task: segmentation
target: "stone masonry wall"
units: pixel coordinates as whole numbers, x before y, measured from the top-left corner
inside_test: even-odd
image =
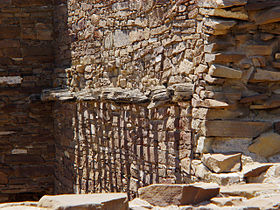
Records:
[[[46,101],[52,100],[57,101],[54,110],[55,123],[60,129],[56,129],[57,163],[56,177],[58,193],[68,184],[67,192],[119,191],[128,191],[133,197],[137,187],[154,182],[180,182],[200,180],[226,185],[238,182],[261,182],[263,178],[256,178],[270,166],[261,165],[261,169],[256,166],[252,173],[247,173],[251,166],[261,163],[279,162],[279,106],[279,57],[279,8],[280,4],[279,0],[182,0],[178,1],[166,0],[81,1],[73,0],[59,4],[58,8],[63,15],[63,28],[57,27],[58,43],[58,53],[67,52],[61,60],[68,65],[61,65],[55,69],[55,86],[61,89],[44,91],[42,99]],[[155,143],[153,150],[158,151],[154,162],[141,158],[142,152],[138,153],[137,146],[143,147],[143,157],[149,153],[144,150],[145,145],[134,143],[132,148],[121,147],[123,141],[128,142],[143,136],[145,132],[154,133],[150,140]],[[170,127],[180,135],[175,138],[175,145],[181,145],[181,135],[186,136],[182,138],[187,153],[177,150],[172,155],[172,150],[161,148],[161,131],[167,132]],[[171,170],[168,165],[157,161],[162,151],[168,151],[175,160],[175,169]],[[119,155],[124,167],[107,174],[106,169],[115,159],[114,154]],[[166,168],[168,172],[148,181],[145,181],[149,166],[151,170]],[[132,174],[138,158],[147,163],[148,169],[139,165],[136,174]],[[154,119],[161,125],[167,125],[158,132],[154,126]],[[138,124],[144,116],[148,125],[144,128]],[[120,114],[116,118],[119,125],[114,126],[114,113]],[[89,142],[95,142],[96,147],[89,149]],[[114,146],[120,153],[109,153]],[[163,137],[168,146],[173,141]],[[114,174],[116,181],[109,187]],[[68,168],[62,168],[62,162],[67,163]],[[114,140],[120,141],[121,137],[121,143],[113,145]],[[83,128],[86,123],[95,125]],[[115,132],[116,139],[109,136]],[[121,159],[122,154],[129,159]],[[128,116],[133,116],[135,120],[131,120]],[[123,179],[119,181],[118,173]],[[99,135],[92,134],[97,130]],[[127,133],[131,132],[131,138]],[[188,179],[184,178],[187,173]]]
[[[54,151],[54,142],[52,132],[52,121],[51,117],[52,110],[52,106],[50,102],[41,103],[40,97],[42,90],[52,86],[53,57],[52,44],[53,36],[52,38],[53,7],[51,1],[39,0],[1,0],[0,3],[0,202],[36,199],[45,194],[53,193],[53,175]]]
[[[244,172],[257,163],[272,163],[279,162],[279,154],[280,150],[279,143],[279,124],[280,114],[279,109],[280,105],[279,101],[280,75],[279,71],[280,29],[280,1],[273,0],[269,1],[239,0],[241,1],[198,1],[199,15],[202,22],[202,30],[205,35],[203,63],[208,68],[205,72],[198,74],[199,78],[196,82],[197,87],[192,101],[193,115],[192,127],[196,132],[195,136],[197,159],[202,158],[202,162],[194,161],[193,168],[196,176],[204,180],[213,181],[223,184],[229,184],[243,181],[256,182]],[[213,173],[213,166],[207,153],[218,154],[242,154],[238,161],[239,167],[221,170],[219,174]],[[261,171],[253,175],[254,178],[261,174]]]
[[[193,17],[196,11],[194,8],[193,1],[179,1],[175,2],[167,0],[159,1],[139,1],[68,1],[68,28],[71,41],[71,58],[72,66],[66,70],[64,78],[62,73],[57,78],[67,79],[67,85],[72,90],[76,91],[86,88],[115,87],[138,89],[142,91],[148,91],[154,86],[158,86],[162,85],[166,87],[179,83],[187,83],[192,81],[192,77],[186,77],[191,72],[185,72],[184,67],[188,66],[192,69],[192,63],[188,62],[196,59],[195,64],[199,63],[199,54],[203,40],[201,36],[197,31],[197,23]]]
[[[199,180],[215,182],[225,185],[240,182],[267,182],[265,171],[275,162],[279,162],[280,146],[280,116],[279,112],[280,76],[280,0],[121,0],[95,1],[83,0],[61,0],[57,1],[35,0],[30,1],[0,0],[0,145],[0,201],[35,199],[41,195],[53,192],[54,186],[57,193],[75,192],[80,193],[110,191],[124,191],[134,198],[137,188],[153,183],[178,183]]]
[[[46,91],[43,96],[44,100],[77,100],[76,104],[72,102],[57,102],[54,111],[57,155],[56,186],[57,192],[81,192],[124,191],[129,193],[131,197],[135,196],[138,187],[154,183],[178,183],[190,181],[190,161],[192,154],[192,145],[190,101],[193,90],[193,58],[196,64],[200,63],[199,57],[203,40],[197,32],[196,20],[192,19],[193,1],[182,1],[174,2],[169,1],[69,1],[60,4],[58,16],[63,17],[67,11],[67,26],[68,36],[64,36],[65,28],[58,27],[59,50],[70,50],[71,67],[66,69],[64,65],[56,68],[55,86],[69,88],[64,91]],[[86,120],[89,114],[93,115],[90,120]],[[185,67],[191,68],[185,72]],[[67,164],[67,168],[62,167]]]
[[[81,193],[106,192],[128,192],[129,197],[135,197],[138,188],[144,186],[154,183],[182,183],[189,182],[190,178],[190,157],[191,141],[189,128],[182,124],[183,119],[187,120],[186,113],[188,110],[184,107],[180,107],[173,105],[163,107],[151,110],[147,109],[145,104],[124,104],[92,102],[68,103],[57,103],[55,109],[55,126],[58,132],[56,132],[57,148],[57,154],[58,166],[56,176],[58,180],[56,187],[58,193],[72,192]],[[181,161],[186,163],[184,167],[181,166]]]

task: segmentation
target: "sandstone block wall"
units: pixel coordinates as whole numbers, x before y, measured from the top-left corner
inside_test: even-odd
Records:
[[[1,152],[1,172],[3,176],[3,200],[12,198],[12,193],[25,192],[52,192],[52,175],[55,174],[55,189],[57,193],[74,192],[83,193],[87,192],[120,191],[128,192],[131,197],[135,196],[138,187],[153,183],[178,183],[198,180],[213,181],[224,185],[239,182],[258,182],[262,179],[256,178],[268,165],[250,173],[246,171],[248,167],[257,163],[279,162],[279,130],[280,51],[279,0],[182,0],[178,1],[166,0],[113,0],[107,1],[63,0],[52,2],[39,0],[29,1],[3,0],[1,6],[0,59],[1,117],[0,138],[3,145]],[[55,173],[51,170],[55,154]],[[255,174],[253,178],[247,174]],[[53,127],[55,142],[52,134]]]
[[[51,116],[52,110],[51,102],[42,103],[40,97],[42,90],[52,86],[53,58],[52,46],[53,38],[52,34],[53,8],[50,1],[36,0],[31,1],[13,0],[0,1],[0,202],[36,199],[45,194],[53,193],[53,176],[54,150],[54,142],[52,132],[52,123]]]
[[[199,11],[203,25],[202,29],[207,38],[204,41],[204,51],[203,64],[207,66],[207,72],[198,74],[197,87],[192,99],[193,115],[192,128],[196,131],[195,140],[197,144],[195,151],[198,159],[204,153],[242,153],[242,163],[239,171],[246,168],[255,162],[279,162],[279,132],[278,128],[279,120],[279,76],[279,65],[280,35],[279,31],[280,25],[279,1],[259,1],[249,0],[247,1],[227,1],[213,4],[214,1],[198,1]],[[208,172],[200,173],[202,169],[196,162],[196,176],[208,180],[220,180],[217,182],[226,184],[243,181],[249,181],[241,174],[223,174],[209,178],[208,168],[203,168]]]
[[[189,128],[183,125],[183,120],[186,119],[186,108],[172,105],[151,110],[147,109],[145,104],[118,104],[111,102],[82,102],[78,103],[58,103],[55,107],[55,127],[57,128],[56,139],[59,143],[57,145],[57,157],[58,163],[56,177],[58,179],[56,185],[57,192],[73,192],[73,188],[76,193],[103,192],[127,192],[130,197],[135,196],[138,188],[153,183],[182,183],[190,181],[190,164],[189,160],[191,149],[190,135]],[[186,162],[185,167],[181,167],[181,161]]]
[[[154,183],[181,183],[190,181],[190,159],[192,155],[192,144],[190,99],[193,91],[194,68],[186,71],[185,67],[193,67],[192,59],[199,64],[199,58],[193,57],[194,53],[199,57],[203,40],[201,35],[197,33],[197,24],[190,14],[195,7],[193,2],[183,1],[177,2],[161,1],[70,1],[64,4],[60,4],[60,8],[67,8],[68,16],[67,21],[70,43],[62,39],[58,44],[62,50],[68,48],[71,52],[71,68],[66,68],[62,66],[56,69],[56,85],[69,88],[68,91],[57,92],[53,91],[47,93],[45,99],[58,100],[76,100],[77,104],[67,102],[59,103],[55,107],[55,125],[61,125],[61,129],[56,129],[57,159],[57,191],[62,193],[66,185],[70,191],[81,192],[124,191],[129,193],[132,198],[139,187]],[[63,131],[67,128],[63,125],[71,126],[73,133],[69,131],[66,135]],[[63,38],[63,30],[58,30],[58,36]],[[63,163],[69,163],[68,168],[63,170]],[[67,170],[68,177],[63,177]],[[71,163],[75,164],[74,169]]]
[[[198,14],[193,1],[180,1],[175,3],[168,0],[163,1],[108,1],[104,2],[96,1],[68,1],[68,28],[71,41],[71,56],[72,66],[65,71],[66,84],[71,90],[76,91],[86,88],[115,87],[138,89],[143,92],[150,91],[152,87],[161,85],[165,87],[171,86],[178,83],[188,83],[192,81],[193,73],[193,67],[199,63],[200,55],[202,51],[203,37],[199,32],[199,26],[197,21],[192,17]],[[63,81],[63,73],[56,76]],[[189,71],[184,70],[185,67],[190,67]],[[195,65],[191,62],[195,58]]]
[[[76,192],[121,190],[129,192],[133,195],[138,187],[153,182],[165,182],[172,176],[171,182],[186,181],[184,168],[188,175],[193,175],[188,181],[200,179],[206,181],[213,181],[223,185],[250,180],[244,175],[244,168],[258,162],[279,162],[279,78],[279,1],[275,0],[266,1],[244,0],[235,1],[195,0],[171,1],[167,0],[155,1],[77,1],[73,0],[60,5],[67,13],[68,38],[63,40],[62,31],[58,29],[58,36],[62,38],[58,45],[62,51],[70,51],[71,66],[56,68],[56,86],[67,88],[59,91],[46,91],[43,96],[44,100],[60,100],[55,109],[57,123],[71,125],[74,132],[72,137],[64,136],[62,127],[57,135],[58,139],[81,140],[72,146],[56,141],[59,151],[57,159],[70,163],[74,160],[75,165],[80,171],[67,169],[75,180],[73,187]],[[112,186],[107,186],[113,179],[105,169],[110,159],[114,163],[114,153],[110,153],[113,142],[121,136],[121,141],[129,142],[134,139],[142,138],[145,132],[155,133],[150,138],[158,158],[162,151],[169,151],[175,159],[175,169],[156,178],[145,182],[147,170],[137,166],[136,175],[131,172],[139,156],[137,152],[138,142],[133,143],[134,149],[122,147],[122,143],[114,145],[121,153],[130,160],[124,160],[124,168],[120,170],[113,168],[111,176],[117,172],[126,180],[122,182],[116,181]],[[180,133],[180,138],[175,137],[175,145],[181,145],[181,137],[187,147],[172,154],[172,149],[161,148],[161,131],[168,132],[171,127],[175,133]],[[89,124],[96,122],[84,135],[81,128],[74,129],[77,116],[85,124],[88,113],[96,113]],[[165,168],[168,172],[168,165],[143,159],[140,151],[140,159],[150,165],[150,170]],[[114,115],[111,106],[116,106],[117,118],[120,124],[114,127]],[[97,169],[93,166],[85,167],[87,160],[94,160],[96,155]],[[145,112],[147,126],[145,130],[138,122],[143,116]],[[57,182],[64,186],[70,179],[63,180],[63,176],[57,175]],[[100,127],[105,133],[97,135],[90,132]],[[64,114],[66,106],[70,107],[72,119]],[[87,146],[90,141],[95,142],[99,151]],[[161,125],[160,132],[154,129],[154,119]],[[221,164],[218,169],[211,165],[213,160]],[[133,122],[127,117],[119,117],[134,114]],[[63,174],[60,161],[58,174]],[[75,157],[67,157],[69,149]],[[168,145],[174,141],[163,138]],[[98,161],[98,157],[105,157],[106,161]],[[143,157],[150,152],[146,152],[143,144]],[[110,137],[112,132],[120,136]],[[105,171],[99,172],[99,165]],[[79,168],[80,160],[84,165]],[[101,147],[107,152],[102,153]],[[138,129],[143,131],[134,133]]]

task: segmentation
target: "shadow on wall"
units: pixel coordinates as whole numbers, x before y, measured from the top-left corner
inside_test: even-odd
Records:
[[[147,104],[117,104],[109,102],[55,102],[54,107],[54,122],[56,145],[56,175],[55,194],[66,193],[115,192],[127,192],[130,198],[135,196],[138,188],[154,183],[176,183],[189,182],[191,147],[190,114],[187,107],[181,107],[177,105],[169,105],[151,110],[147,110]],[[96,39],[102,39],[96,31],[86,31],[93,36],[89,41],[82,38],[77,40],[80,34],[84,35],[85,19],[80,19],[76,16],[76,23],[69,26],[67,22],[72,18],[75,10],[79,10],[81,5],[68,1],[68,6],[72,8],[72,17],[68,17],[67,1],[59,1],[56,6],[55,17],[55,33],[57,42],[55,52],[56,64],[54,83],[54,87],[77,87],[72,90],[77,90],[85,85],[84,73],[78,71],[77,65],[83,56],[92,58],[92,55],[96,62],[101,54],[99,45],[95,43]],[[79,84],[67,84],[67,78],[72,81],[76,73]],[[145,62],[150,63],[149,55],[146,59],[139,57],[139,65]],[[149,70],[139,68],[139,72],[145,75]],[[150,1],[144,1],[146,6],[148,11]],[[67,75],[66,71],[71,65],[72,70],[67,73],[74,75]],[[110,76],[117,80],[118,73]],[[104,11],[98,7],[94,8],[100,12]],[[88,9],[93,14],[94,9]],[[100,74],[101,80],[104,75]],[[95,26],[90,29],[95,30]],[[104,61],[99,59],[100,63]],[[184,169],[181,164],[185,165]],[[73,53],[71,58],[71,50]]]
[[[179,107],[175,106],[162,107],[154,110],[148,110],[146,106],[138,105],[123,104],[120,106],[112,103],[86,102],[79,103],[57,103],[55,109],[55,120],[57,144],[57,158],[58,162],[57,169],[57,193],[80,193],[109,192],[127,192],[130,198],[135,196],[138,188],[144,186],[154,183],[176,183],[189,182],[189,176],[190,172],[188,167],[182,168],[180,162],[183,159],[190,159],[191,144],[190,143],[190,134],[180,129],[179,122],[181,111]],[[172,116],[169,112],[177,113]]]
[[[1,188],[0,193],[0,202],[28,200],[37,200],[41,195],[53,193],[53,167],[55,155],[52,127],[52,103],[43,103],[40,99],[40,95],[43,89],[51,88],[52,84],[53,60],[53,39],[52,35],[53,29],[53,8],[52,1],[42,0],[31,1],[29,0],[5,0],[0,2],[0,184]]]
[[[67,10],[68,5],[67,0],[58,0],[60,1],[55,1],[54,14],[54,37],[56,42],[55,43],[54,49],[55,59],[55,67],[53,75],[53,84],[55,88],[59,87],[60,88],[65,88],[67,85],[67,68],[71,67],[72,63],[71,56],[71,44],[74,40],[75,38],[70,36],[70,33],[68,27],[68,8]]]
[[[68,0],[59,0],[54,2],[54,10],[53,17],[55,46],[54,44],[55,66],[53,76],[53,88],[66,88],[67,82],[67,76],[66,69],[72,66],[71,53],[71,40],[68,23]],[[61,129],[62,124],[56,124],[56,119],[61,117],[60,114],[56,112],[56,104],[54,104],[53,111],[54,124],[55,134],[56,160],[55,167],[55,194],[62,193],[73,193],[74,191],[72,177],[74,177],[74,167],[73,169],[74,161],[72,157],[74,153],[71,149],[74,145],[72,141],[71,145],[67,145],[68,151],[64,154],[70,158],[70,154],[71,155],[71,159],[64,158],[61,158],[63,155],[59,153],[62,152],[66,142],[62,140],[61,136],[67,139],[70,143],[73,136],[72,123],[66,124],[67,120],[63,125],[65,129]],[[71,120],[72,115],[66,115]],[[61,133],[58,131],[64,131]],[[70,179],[66,179],[70,177]]]

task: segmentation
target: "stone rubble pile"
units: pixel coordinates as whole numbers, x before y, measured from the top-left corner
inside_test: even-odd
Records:
[[[271,184],[267,183],[257,184],[237,184],[229,186],[220,186],[216,184],[206,183],[199,182],[201,183],[185,184],[156,184],[138,189],[139,197],[129,201],[127,195],[123,193],[78,194],[72,194],[58,195],[52,196],[48,195],[41,198],[39,202],[25,202],[0,204],[0,209],[13,210],[37,209],[40,210],[46,209],[59,210],[141,210],[146,210],[150,209],[155,210],[185,210],[202,209],[200,210],[231,209],[245,210],[252,209],[256,210],[269,209],[280,209],[280,188],[279,184]]]
[[[129,202],[129,210],[146,210],[150,209],[157,210],[163,209],[170,210],[186,210],[199,209],[204,210],[227,209],[235,209],[242,210],[253,209],[257,210],[262,209],[280,209],[280,186],[277,184],[237,184],[229,186],[223,186],[219,187],[217,184],[201,183],[194,183],[196,184],[173,185],[157,184],[142,188],[139,189],[139,197]]]

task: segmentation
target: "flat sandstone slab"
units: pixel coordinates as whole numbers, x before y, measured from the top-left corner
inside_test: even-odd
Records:
[[[53,196],[43,196],[40,200],[38,204],[38,207],[42,207],[49,208],[56,210],[62,209],[65,210],[73,210],[71,209],[80,210],[98,210],[128,210],[128,202],[127,195],[124,193],[105,193],[101,194],[78,194],[80,195],[69,194]]]
[[[251,184],[240,184],[228,186],[221,187],[220,193],[226,196],[240,196],[248,198],[250,198],[261,195],[270,194],[280,193],[280,189],[279,185],[275,184],[265,183],[253,183]]]
[[[196,204],[201,202],[206,201],[216,196],[219,192],[220,187],[216,184],[206,183],[196,183],[192,184],[155,184],[145,187],[138,189],[139,198],[148,202],[152,205],[159,206],[181,205]]]
[[[280,81],[280,72],[275,72],[261,69],[257,69],[253,77],[253,78],[250,79],[250,82],[254,83],[255,82],[276,82]]]
[[[241,6],[246,4],[247,2],[247,0],[198,0],[197,2],[199,7],[214,8],[224,8],[236,6]]]

